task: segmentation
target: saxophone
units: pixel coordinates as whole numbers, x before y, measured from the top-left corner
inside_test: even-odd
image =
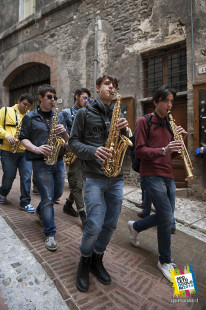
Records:
[[[177,125],[176,127],[175,121],[172,116],[171,111],[168,111],[169,121],[170,119],[170,124],[172,131],[174,135],[174,140],[179,140],[183,142],[183,145],[180,151],[179,152],[181,156],[181,157],[184,161],[184,163],[186,170],[187,176],[185,179],[185,181],[190,181],[196,179],[196,176],[193,175],[193,168],[192,163],[189,156],[188,152],[184,143],[184,141],[182,135],[177,133],[176,129]]]
[[[116,129],[117,121],[120,117],[121,107],[120,109],[121,102],[121,98],[120,94],[116,93],[116,95],[117,99],[113,110],[109,133],[108,138],[105,144],[105,147],[109,148],[112,152],[112,157],[103,163],[101,168],[104,172],[104,174],[108,177],[114,177],[118,176],[121,170],[125,154],[128,147],[133,145],[130,139],[123,135],[120,135],[118,130]]]
[[[55,109],[55,113],[52,118],[52,123],[51,128],[49,133],[49,137],[47,143],[47,145],[51,146],[52,150],[50,155],[44,157],[45,163],[48,165],[54,165],[57,161],[60,149],[65,143],[64,139],[60,137],[55,134],[55,127],[58,121],[57,117],[58,115],[58,109],[55,105],[54,107]]]
[[[20,145],[19,135],[20,135],[22,120],[21,120],[19,124],[17,126],[17,130],[14,136],[15,140],[16,140],[15,143],[10,145],[10,149],[9,152],[14,153],[16,153]]]
[[[64,162],[68,165],[70,165],[74,163],[77,158],[71,151],[67,151],[64,156]]]

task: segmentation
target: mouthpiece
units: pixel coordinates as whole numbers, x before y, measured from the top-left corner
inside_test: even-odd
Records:
[[[113,91],[108,92],[112,95],[115,95],[115,92]]]

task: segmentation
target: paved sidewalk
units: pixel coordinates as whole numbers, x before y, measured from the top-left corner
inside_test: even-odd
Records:
[[[69,192],[67,183],[65,183],[65,191],[59,203],[55,205],[55,220],[57,228],[56,238],[59,246],[58,250],[53,253],[48,251],[44,245],[44,237],[42,233],[42,229],[36,216],[19,210],[19,180],[17,176],[6,205],[0,205],[0,225],[9,225],[8,229],[13,229],[9,233],[4,231],[4,239],[8,241],[0,244],[0,252],[4,251],[3,258],[0,258],[0,306],[2,310],[8,304],[8,310],[33,309],[41,310],[50,309],[56,309],[55,302],[59,303],[58,310],[64,310],[65,308],[73,310],[78,309],[84,310],[103,309],[123,310],[128,309],[134,310],[139,309],[151,310],[200,309],[206,309],[206,262],[205,258],[206,248],[206,240],[204,231],[205,215],[205,203],[181,198],[177,198],[177,211],[175,215],[180,227],[184,229],[186,222],[186,228],[190,234],[198,233],[196,238],[179,230],[172,237],[172,259],[179,266],[192,265],[196,276],[198,291],[193,298],[198,299],[198,303],[170,303],[173,296],[172,284],[167,281],[156,267],[158,259],[156,228],[140,233],[140,248],[135,248],[130,245],[127,221],[137,219],[135,202],[140,202],[141,192],[135,188],[125,186],[124,193],[124,202],[118,225],[104,258],[105,265],[112,277],[112,284],[108,286],[101,285],[91,273],[90,286],[88,293],[80,293],[76,288],[75,283],[76,271],[79,260],[79,246],[82,234],[82,228],[79,218],[74,218],[62,212],[62,207]],[[15,298],[9,297],[11,290],[18,296],[17,302],[21,302],[21,309],[15,302]],[[39,195],[32,195],[32,205],[36,206],[39,201]],[[17,243],[17,250],[11,246],[10,252],[4,250],[11,242]],[[30,272],[22,270],[26,260],[30,264]],[[36,299],[37,289],[43,290],[44,294]],[[50,289],[54,290],[54,303],[49,295]],[[7,261],[8,265],[5,271],[1,261]],[[27,255],[31,254],[32,258],[26,259]],[[13,266],[8,262],[11,258]],[[12,236],[14,232],[18,237]],[[29,254],[24,255],[28,249]],[[9,269],[10,275],[6,276]],[[21,266],[15,265],[20,262]],[[194,229],[195,224],[199,225]],[[23,255],[19,258],[19,253]]]

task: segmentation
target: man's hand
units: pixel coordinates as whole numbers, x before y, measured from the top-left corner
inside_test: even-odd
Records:
[[[55,133],[58,134],[66,133],[66,130],[64,126],[62,125],[64,124],[57,124],[55,127]]]
[[[101,146],[102,147],[98,147],[96,151],[95,155],[100,161],[104,162],[106,160],[110,159],[112,157],[112,153],[111,155],[112,151],[111,150],[105,147]]]
[[[128,122],[126,118],[121,118],[117,120],[117,130],[122,130],[120,129],[126,128],[126,130],[128,126]]]
[[[9,136],[5,139],[9,142],[8,143],[12,145],[16,143],[16,140],[13,136]]]
[[[32,151],[37,154],[41,154],[45,156],[49,156],[51,154],[52,150],[51,146],[47,145],[42,145],[38,147],[34,147],[36,148]]]
[[[186,133],[185,129],[180,126],[178,126],[177,125],[176,130],[178,133],[178,134],[182,135],[183,139],[184,141],[187,135],[187,131]]]
[[[174,152],[180,152],[182,148],[183,144],[183,142],[179,140],[175,140],[177,141],[171,141],[167,146],[165,149],[165,155],[168,155]]]

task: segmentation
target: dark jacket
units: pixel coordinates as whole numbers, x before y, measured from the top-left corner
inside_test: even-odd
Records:
[[[50,130],[50,127],[52,123],[52,116],[56,113],[52,110],[53,111],[46,113],[51,116],[48,123],[46,119],[40,109],[38,105],[35,110],[28,113],[27,113],[23,119],[21,129],[20,135],[19,137],[20,141],[24,139],[28,139],[33,144],[38,147],[42,145],[47,144],[48,139]],[[42,159],[45,157],[41,154],[38,154],[31,152],[27,150],[26,153],[27,158],[33,160],[38,159]],[[59,154],[59,157],[62,158],[64,151],[62,147]]]
[[[82,159],[82,169],[83,177],[98,178],[108,178],[104,175],[104,171],[101,169],[102,163],[95,156],[96,151],[99,146],[104,146],[108,136],[108,130],[102,117],[101,116],[102,113],[111,121],[112,114],[114,105],[113,104],[109,107],[105,105],[97,98],[92,102],[84,108],[79,109],[77,113],[72,127],[71,134],[69,140],[69,148],[78,158]],[[123,179],[123,168],[120,173],[116,178]],[[124,130],[120,132],[126,135],[126,131]]]

